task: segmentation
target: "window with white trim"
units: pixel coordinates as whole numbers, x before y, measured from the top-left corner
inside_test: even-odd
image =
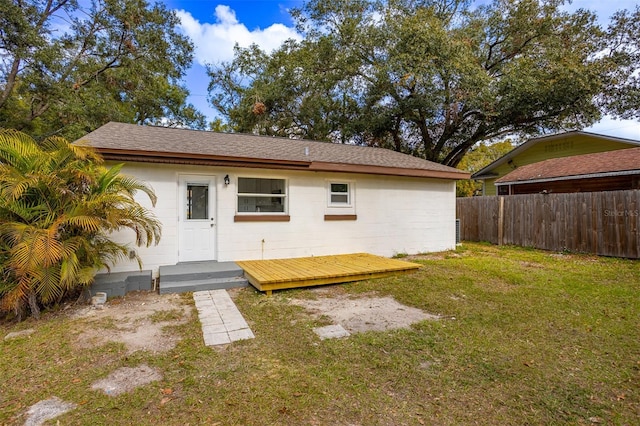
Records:
[[[237,209],[238,213],[267,213],[271,214],[278,213],[286,213],[286,181],[283,179],[269,179],[257,178],[239,177],[237,189]]]
[[[349,207],[352,205],[351,188],[351,184],[347,182],[329,182],[329,207]]]

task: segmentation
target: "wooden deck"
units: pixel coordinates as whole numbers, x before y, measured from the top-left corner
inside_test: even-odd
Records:
[[[420,268],[419,264],[362,253],[352,254],[269,260],[237,261],[236,264],[242,268],[248,281],[257,289],[270,295],[273,290],[286,289],[349,282],[367,279],[384,277],[400,273],[410,272]]]

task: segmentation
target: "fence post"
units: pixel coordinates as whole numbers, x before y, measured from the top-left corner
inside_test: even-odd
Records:
[[[503,236],[504,228],[503,230],[504,222],[504,196],[500,196],[499,199],[498,223],[498,245],[502,245],[503,243]]]
[[[558,251],[565,249],[581,252],[589,252],[599,255],[640,258],[640,190],[632,190],[609,192],[586,192],[579,195],[559,193],[554,195],[554,203],[535,203],[541,195],[535,194],[527,194],[506,196],[491,196],[457,199],[457,213],[461,223],[461,239],[468,241],[489,241],[497,245],[512,244]],[[541,232],[546,232],[542,225],[544,220],[550,220],[544,215],[545,209],[549,209],[558,222],[551,221],[552,232],[543,238]]]

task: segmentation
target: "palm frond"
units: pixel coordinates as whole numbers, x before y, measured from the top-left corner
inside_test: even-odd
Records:
[[[35,292],[44,304],[48,304],[56,301],[60,299],[64,293],[66,289],[61,286],[60,269],[58,265],[34,269],[31,283]]]
[[[73,214],[73,211],[72,214],[59,219],[56,224],[58,226],[64,226],[69,225],[73,227],[77,230],[81,230],[91,234],[94,233],[99,232],[102,227],[104,221],[101,217],[79,214]]]
[[[99,269],[108,268],[129,256],[129,246],[110,240],[113,232],[129,229],[136,235],[136,245],[157,244],[161,236],[161,225],[151,211],[141,206],[135,199],[138,192],[146,194],[155,206],[156,197],[151,186],[132,177],[121,174],[122,164],[108,169],[98,154],[90,147],[69,144],[65,139],[52,137],[39,144],[25,134],[0,129],[0,284],[0,310],[9,308],[19,310],[28,304],[35,309],[34,296],[42,304],[54,303],[74,288],[90,284]],[[140,268],[142,259],[136,256]]]

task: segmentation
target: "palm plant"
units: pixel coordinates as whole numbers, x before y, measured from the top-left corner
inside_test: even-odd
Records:
[[[64,139],[56,137],[49,138],[39,144],[27,135],[17,131],[0,129],[0,311],[13,312],[21,318],[28,305],[33,316],[39,317],[40,307],[57,303],[66,296],[91,283],[99,269],[108,268],[120,259],[129,256],[130,248],[125,244],[115,242],[110,237],[113,232],[128,228],[135,232],[137,246],[159,242],[161,231],[160,223],[149,210],[140,205],[134,197],[138,191],[145,193],[155,206],[156,197],[152,189],[144,183],[120,173],[122,165],[106,168],[100,156],[89,147],[71,144]]]

